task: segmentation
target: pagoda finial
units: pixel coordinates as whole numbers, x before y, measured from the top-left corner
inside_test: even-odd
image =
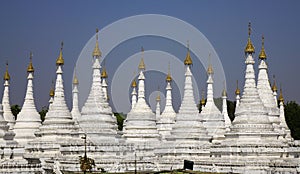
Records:
[[[205,103],[204,92],[204,91],[203,89],[201,95],[202,97],[200,103],[202,106],[205,105],[206,101]]]
[[[96,43],[95,47],[93,51],[93,57],[101,57],[101,52],[99,47],[98,36],[99,29],[97,27],[96,30]]]
[[[131,87],[135,88],[136,86],[137,88],[137,83],[135,79],[136,73],[136,72],[133,73],[134,77],[134,78],[131,84]]]
[[[79,83],[79,82],[76,75],[76,67],[74,68],[75,70],[73,82],[74,85],[78,85]]]
[[[213,70],[211,62],[211,53],[209,53],[208,61],[208,65],[207,74],[210,75],[214,73]]]
[[[167,82],[171,82],[172,80],[172,79],[170,71],[170,61],[168,64],[168,73],[166,79]]]
[[[240,90],[238,86],[238,79],[236,82],[236,88],[235,93],[236,95],[240,95]]]
[[[263,60],[267,58],[264,47],[264,35],[262,35],[262,47],[259,55],[259,59]]]
[[[273,75],[273,81],[272,90],[273,92],[277,92],[278,90],[277,86],[276,85],[275,75]]]
[[[54,81],[52,80],[51,88],[49,94],[50,97],[54,97],[55,92],[54,91]]]
[[[10,76],[8,72],[8,60],[6,63],[6,70],[4,76],[4,80],[8,80],[6,81],[10,80]]]
[[[101,74],[101,78],[107,78],[108,76],[105,65],[105,59],[103,62],[103,66]]]
[[[251,22],[249,22],[248,27],[248,39],[247,44],[245,49],[245,53],[252,54],[255,52],[255,49],[251,41],[250,37],[252,29],[251,28]]]
[[[225,81],[222,83],[224,84],[224,88],[222,92],[222,96],[227,96],[226,85]]]
[[[188,66],[193,64],[190,54],[189,43],[189,41],[187,41],[187,54],[185,59],[184,62],[185,65],[189,65]]]
[[[61,46],[59,55],[56,61],[56,65],[59,66],[60,65],[64,65],[64,61],[62,52],[63,48],[63,42],[61,42]]]
[[[142,58],[141,59],[138,67],[140,71],[141,70],[145,70],[144,56],[144,49],[145,48],[141,47]]]
[[[279,101],[283,103],[284,103],[284,99],[282,91],[282,88],[280,84],[280,88]]]
[[[32,57],[33,55],[31,51],[30,54],[30,60],[29,64],[27,68],[27,72],[29,73],[33,73],[34,72],[34,68],[32,62]]]
[[[160,96],[160,92],[159,87],[158,85],[158,93],[156,99],[157,103],[158,102],[161,100]]]

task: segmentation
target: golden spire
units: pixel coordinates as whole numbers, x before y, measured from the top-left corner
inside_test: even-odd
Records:
[[[171,82],[172,80],[172,78],[170,72],[170,62],[168,65],[168,73],[166,79],[167,82]]]
[[[159,85],[158,87],[158,94],[156,98],[156,100],[158,103],[161,99],[160,96]]]
[[[79,83],[78,79],[77,78],[75,73],[74,77],[73,82],[74,85],[78,85]]]
[[[249,22],[248,27],[248,39],[247,44],[245,48],[245,53],[251,54],[255,52],[255,49],[252,43],[250,38],[251,32],[251,22]]]
[[[273,92],[277,92],[278,90],[276,85],[275,76],[274,74],[273,77],[273,82],[274,80],[273,84],[272,89]]]
[[[227,96],[226,88],[226,84],[224,80],[224,88],[222,92],[222,96]]]
[[[264,47],[264,37],[262,34],[262,47],[259,55],[259,59],[263,60],[267,58]]]
[[[54,97],[55,92],[54,91],[54,86],[53,88],[54,84],[54,81],[52,79],[52,84],[49,94],[50,97]]]
[[[32,52],[30,52],[30,62],[27,68],[27,72],[29,73],[33,73],[34,72],[34,68],[32,62]]]
[[[134,88],[138,85],[137,84],[135,78],[132,82],[131,86]]]
[[[222,92],[222,96],[227,96],[227,93],[225,87]]]
[[[137,83],[135,79],[136,73],[135,71],[134,73],[134,78],[131,84],[131,85],[134,89],[137,85]]]
[[[144,49],[142,46],[141,50],[142,54],[142,57],[139,64],[138,68],[141,70],[145,70],[145,65],[143,57],[144,57]]]
[[[76,68],[75,66],[75,70],[73,82],[74,85],[78,85],[79,83],[79,82],[76,75]]]
[[[8,72],[8,62],[6,62],[6,70],[4,76],[4,80],[8,80],[6,81],[10,80],[10,76]]]
[[[202,95],[201,93],[202,99],[201,97],[200,103],[202,106],[205,105],[206,101],[205,103],[204,92],[204,90],[202,90]]]
[[[284,98],[282,93],[282,89],[280,85],[280,90],[279,101],[283,103],[284,103]]]
[[[93,53],[93,57],[101,57],[101,52],[99,48],[98,35],[98,33],[99,31],[97,27],[96,32],[96,43]]]
[[[190,55],[189,42],[187,44],[187,54],[185,59],[184,62],[185,65],[192,65],[193,63]]]
[[[103,66],[101,74],[101,78],[107,78],[108,76],[105,66]]]
[[[59,55],[56,61],[56,65],[59,66],[60,65],[64,65],[64,61],[62,52],[63,48],[63,42],[61,42],[61,46]]]
[[[208,75],[210,75],[214,73],[213,70],[211,62],[211,55],[209,52],[209,56],[208,61],[209,62],[207,71]]]
[[[235,93],[236,95],[240,95],[240,90],[238,86],[238,79],[236,82],[236,88]]]

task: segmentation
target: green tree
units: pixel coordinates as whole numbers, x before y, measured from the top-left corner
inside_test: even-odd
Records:
[[[235,117],[235,112],[236,102],[234,101],[235,102],[228,100],[227,101],[227,109],[228,115],[231,121],[233,121]]]
[[[122,131],[123,129],[123,123],[126,117],[126,115],[122,113],[114,113],[114,114],[116,117],[118,126],[118,130]]]
[[[20,111],[21,111],[21,107],[18,105],[16,104],[11,106],[11,111],[14,116],[15,116],[15,121],[17,118],[17,116]]]
[[[48,111],[48,107],[44,106],[44,108],[43,106],[41,111],[39,111],[40,116],[42,123],[45,119],[46,114]]]
[[[287,102],[285,106],[285,116],[286,122],[291,131],[291,135],[294,139],[299,140],[300,140],[300,106],[294,101],[289,101],[291,102]]]

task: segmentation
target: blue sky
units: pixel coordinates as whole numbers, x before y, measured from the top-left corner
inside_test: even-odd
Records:
[[[187,1],[179,0],[151,1],[141,0],[115,1],[117,0],[81,1],[76,0],[48,1],[30,0],[26,1],[0,1],[0,73],[3,74],[5,70],[5,63],[8,59],[11,78],[11,104],[17,104],[22,105],[26,87],[26,68],[28,64],[30,51],[34,53],[33,61],[35,69],[34,92],[37,108],[48,105],[49,93],[52,79],[55,79],[55,63],[62,39],[64,43],[64,56],[65,60],[64,73],[65,93],[68,105],[71,106],[71,87],[73,69],[80,53],[85,44],[94,34],[97,27],[100,29],[119,19],[140,14],[161,14],[175,17],[188,22],[204,34],[214,47],[222,62],[226,77],[229,99],[233,100],[236,80],[240,80],[240,87],[243,83],[244,73],[244,55],[243,51],[247,38],[247,25],[251,20],[253,30],[252,39],[258,56],[261,43],[261,34],[265,35],[265,47],[268,57],[269,72],[271,77],[275,73],[278,86],[282,84],[286,101],[294,100],[300,103],[300,84],[298,74],[300,74],[300,62],[298,49],[300,38],[300,1],[276,1],[271,0],[261,1],[201,1],[191,0]],[[139,52],[140,45],[136,48],[130,47],[132,44],[123,45],[123,50]],[[108,73],[113,73],[113,69],[108,66],[115,67],[118,62],[107,60]],[[205,74],[199,77],[204,89],[206,79]],[[155,44],[151,40],[147,41],[136,40],[150,46]],[[3,87],[0,88],[2,97]],[[184,48],[181,54],[185,55]]]

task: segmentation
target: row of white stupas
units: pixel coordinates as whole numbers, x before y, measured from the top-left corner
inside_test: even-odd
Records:
[[[83,156],[85,149],[83,138],[85,133],[87,137],[87,156],[95,160],[96,166],[91,170],[96,171],[106,170],[110,172],[139,171],[157,171],[183,168],[183,160],[194,160],[194,170],[214,172],[261,173],[295,173],[300,172],[300,146],[298,142],[293,140],[285,120],[282,92],[280,89],[278,109],[276,84],[272,89],[269,82],[264,42],[259,57],[260,61],[257,82],[255,77],[254,64],[254,47],[250,39],[250,25],[249,28],[249,36],[245,50],[246,60],[245,83],[241,97],[240,90],[236,89],[236,104],[235,119],[231,122],[228,115],[226,102],[227,96],[225,88],[222,94],[223,103],[222,112],[217,108],[213,99],[213,70],[212,65],[208,65],[207,94],[206,101],[202,98],[202,110],[200,114],[193,95],[192,72],[191,68],[192,62],[189,49],[184,61],[185,67],[185,74],[184,95],[178,113],[174,111],[172,103],[172,79],[170,69],[166,79],[166,105],[164,110],[160,111],[160,96],[157,97],[157,106],[155,114],[150,108],[145,99],[145,65],[142,57],[139,66],[138,84],[134,79],[132,83],[132,107],[124,123],[123,131],[118,131],[116,119],[108,102],[107,84],[106,80],[107,76],[106,69],[100,66],[101,53],[98,42],[98,34],[95,48],[93,52],[93,74],[91,91],[80,113],[78,105],[78,87],[79,83],[75,75],[73,82],[73,107],[71,113],[67,107],[64,95],[63,72],[64,61],[61,49],[56,62],[57,67],[55,89],[50,92],[49,110],[43,123],[35,107],[33,95],[33,83],[34,71],[31,55],[28,69],[28,83],[24,103],[16,121],[10,110],[9,93],[9,82],[10,78],[7,68],[4,77],[4,90],[0,114],[1,148],[0,173],[50,173],[77,172],[81,171],[79,156]]]

